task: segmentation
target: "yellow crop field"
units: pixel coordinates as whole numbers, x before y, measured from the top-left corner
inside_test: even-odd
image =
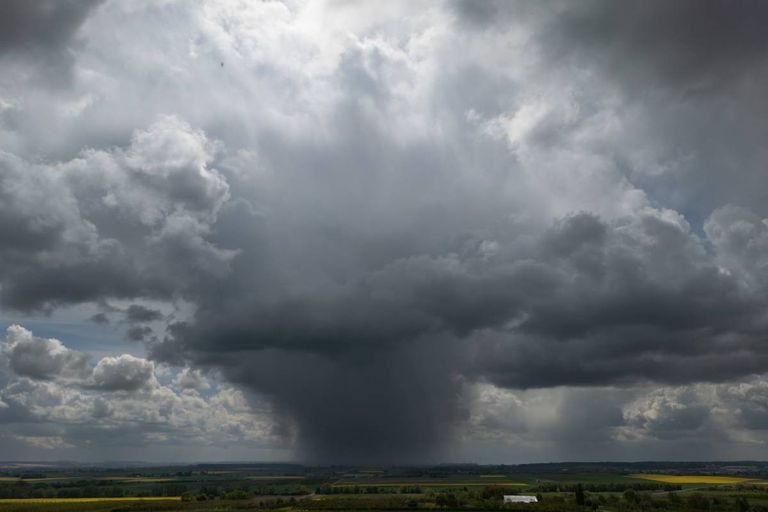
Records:
[[[63,476],[52,476],[50,477],[44,477],[26,478],[20,479],[26,482],[38,482],[55,481],[72,480],[81,479],[81,477]]]
[[[752,478],[702,475],[675,475],[653,474],[630,474],[629,477],[671,484],[715,484],[720,485],[744,483],[753,480]]]
[[[482,474],[481,473],[480,478],[505,478],[506,476],[507,475],[499,474]]]
[[[159,501],[180,501],[182,497],[109,497],[87,498],[18,498],[0,499],[0,505],[5,504],[56,504],[79,503],[114,502],[135,502],[150,501],[154,502]]]

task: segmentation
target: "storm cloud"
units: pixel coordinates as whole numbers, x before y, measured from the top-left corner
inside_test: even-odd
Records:
[[[74,50],[80,43],[78,34],[79,30],[91,12],[101,4],[104,0],[45,0],[38,2],[26,2],[22,0],[10,0],[0,5],[0,63],[13,77],[7,76],[0,80],[7,88],[15,80],[19,86],[28,80],[46,89],[66,86],[71,80],[71,69],[75,60]]]
[[[52,1],[47,0],[32,3],[19,0],[10,0],[2,4],[0,12],[0,51],[4,52],[22,50],[58,51],[61,46],[66,46],[73,35],[94,7],[101,3],[101,0],[72,1]]]
[[[702,445],[736,446],[730,433],[765,431],[762,376],[768,373],[768,347],[765,343],[768,254],[764,139],[766,135],[764,3],[648,2],[627,7],[610,2],[440,2],[424,7],[395,2],[379,5],[222,1],[205,3],[56,3],[56,7],[5,7],[25,30],[4,35],[0,49],[24,64],[67,51],[69,82],[52,91],[39,75],[25,75],[26,87],[0,81],[0,306],[7,315],[45,316],[83,308],[88,322],[146,349],[146,358],[117,350],[96,359],[18,326],[8,333],[2,354],[11,376],[0,398],[22,419],[42,392],[66,394],[96,418],[115,418],[109,400],[131,401],[142,394],[186,410],[223,406],[240,438],[291,444],[298,460],[329,462],[424,462],[462,453],[458,442],[513,444],[519,457],[631,456],[649,447],[664,452],[670,439],[683,440],[676,454],[701,453]],[[53,427],[28,443],[63,447],[94,433],[83,430],[70,439]],[[202,394],[214,392],[223,404],[230,385],[240,389],[236,405],[215,405]],[[271,417],[255,424],[240,411],[249,407]],[[713,403],[736,412],[731,420],[712,414]],[[572,448],[581,439],[592,452]]]

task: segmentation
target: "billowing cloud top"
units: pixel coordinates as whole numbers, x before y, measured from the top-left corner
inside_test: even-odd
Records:
[[[105,428],[124,428],[167,448],[167,431],[206,437],[189,419],[205,408],[218,407],[233,437],[299,460],[403,462],[462,458],[508,462],[525,459],[633,457],[656,450],[666,456],[742,456],[764,443],[766,420],[768,241],[766,168],[768,39],[761,23],[767,13],[763,2],[652,1],[626,6],[603,0],[530,2],[448,1],[429,4],[217,0],[201,3],[167,2],[7,2],[0,6],[0,82],[0,307],[9,324],[59,315],[81,315],[65,343],[12,324],[3,343],[2,435],[35,449],[58,452],[93,442]],[[78,339],[91,328],[123,338],[95,349],[77,350]],[[36,438],[17,429],[33,421],[46,426]],[[114,401],[150,422],[119,415]],[[178,413],[162,417],[160,402],[173,404]],[[584,452],[572,451],[573,439],[583,440]]]

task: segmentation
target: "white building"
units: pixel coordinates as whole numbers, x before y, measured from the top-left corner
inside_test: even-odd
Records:
[[[538,502],[537,497],[528,495],[503,495],[504,503],[534,503]]]

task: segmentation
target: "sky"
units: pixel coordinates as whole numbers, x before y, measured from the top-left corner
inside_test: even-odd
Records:
[[[6,0],[0,4],[0,422],[0,452],[6,460],[289,461],[317,464],[508,463],[573,460],[768,459],[768,65],[767,3],[755,0],[652,0],[630,3],[606,0],[478,1],[205,0]]]

